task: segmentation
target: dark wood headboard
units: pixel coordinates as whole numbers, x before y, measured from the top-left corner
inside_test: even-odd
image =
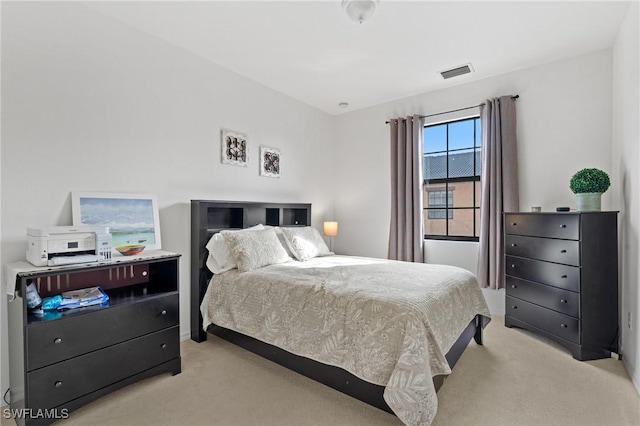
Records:
[[[190,298],[191,318],[191,339],[197,342],[206,341],[206,333],[202,328],[202,317],[200,311],[200,305],[212,274],[206,266],[208,252],[205,246],[213,234],[226,229],[242,229],[259,224],[275,226],[311,226],[311,204],[299,203],[277,203],[191,200],[191,293]]]

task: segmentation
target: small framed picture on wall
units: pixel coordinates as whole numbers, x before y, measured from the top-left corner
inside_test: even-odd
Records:
[[[248,143],[246,134],[225,129],[221,129],[221,147],[222,163],[246,167],[248,160]]]
[[[280,177],[281,171],[281,154],[279,150],[271,148],[264,146],[260,146],[260,175],[268,177]]]

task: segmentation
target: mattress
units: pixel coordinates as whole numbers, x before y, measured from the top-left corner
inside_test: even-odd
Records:
[[[451,266],[415,263],[349,256],[325,256],[302,262],[294,261],[265,267],[242,273],[235,269],[212,277],[201,306],[204,329],[212,323],[244,334],[302,356],[344,369],[364,380],[385,387],[384,399],[397,416],[407,425],[429,425],[437,412],[437,398],[432,377],[452,372],[444,356],[471,320],[478,314],[490,319],[489,310],[474,275],[463,269]]]

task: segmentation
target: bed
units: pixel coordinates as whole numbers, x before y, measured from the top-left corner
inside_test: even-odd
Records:
[[[482,329],[490,319],[488,308],[472,274],[459,268],[441,265],[428,265],[351,256],[321,255],[296,260],[254,265],[255,247],[271,247],[268,252],[279,252],[276,232],[289,257],[297,258],[301,251],[291,236],[320,236],[310,226],[311,204],[280,204],[193,200],[192,205],[192,250],[191,329],[193,341],[203,341],[209,332],[331,387],[398,416],[406,425],[430,424],[437,409],[436,392],[472,338],[482,345]],[[223,235],[239,259],[237,268],[213,275],[207,266],[210,256],[206,247],[216,233]],[[254,225],[259,226],[258,230],[234,232]],[[243,260],[242,253],[251,255]]]

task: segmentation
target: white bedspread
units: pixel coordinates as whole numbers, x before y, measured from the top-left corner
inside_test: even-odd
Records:
[[[211,323],[245,334],[293,353],[324,363],[340,367],[369,382],[385,386],[384,400],[406,425],[427,425],[431,423],[437,410],[437,398],[431,377],[452,372],[444,356],[464,329],[477,314],[490,316],[485,300],[473,274],[463,269],[443,265],[421,264],[348,256],[327,256],[306,261],[274,265],[243,273],[233,270],[213,277],[201,306],[205,329]]]

